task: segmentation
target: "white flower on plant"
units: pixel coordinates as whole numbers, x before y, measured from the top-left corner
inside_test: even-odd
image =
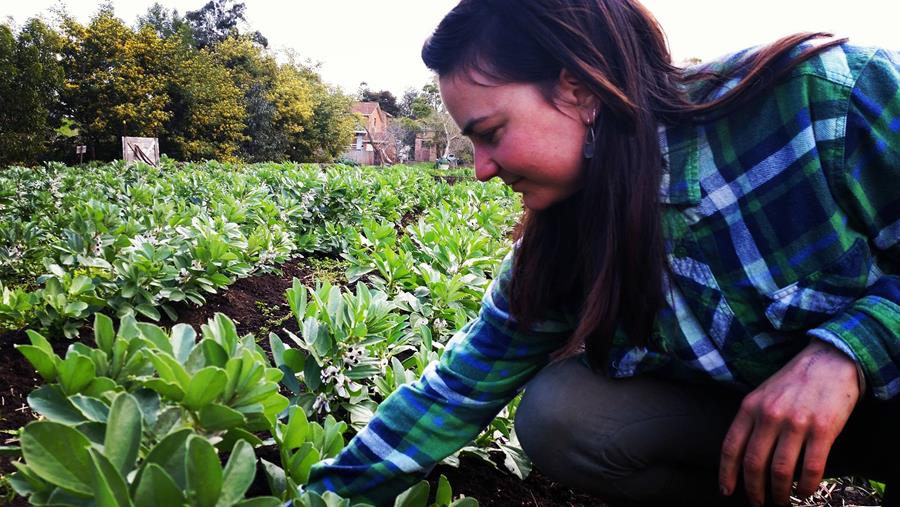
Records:
[[[190,278],[191,277],[191,273],[185,268],[181,268],[178,275],[177,280],[176,278],[177,283],[182,284],[186,283]]]
[[[191,269],[197,271],[202,271],[204,270],[203,266],[199,260],[197,259],[193,259],[190,266]]]
[[[358,365],[363,354],[363,350],[361,348],[351,347],[346,353],[343,358],[344,365],[347,367],[352,367]]]
[[[446,320],[439,318],[438,318],[434,320],[433,325],[434,329],[439,332],[447,328],[448,324]]]
[[[24,253],[18,244],[11,247],[8,251],[8,256],[11,261],[17,261],[22,257]]]
[[[266,265],[272,263],[275,259],[277,255],[276,251],[270,250],[265,250],[259,255],[258,264],[261,265]]]
[[[318,395],[314,401],[312,408],[313,411],[319,413],[326,413],[330,412],[330,407],[327,400],[327,396],[323,393]]]

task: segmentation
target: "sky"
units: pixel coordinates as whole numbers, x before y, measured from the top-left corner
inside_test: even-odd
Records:
[[[325,80],[353,94],[364,80],[372,90],[387,89],[399,97],[408,87],[420,88],[432,78],[419,57],[422,44],[444,15],[456,4],[456,0],[245,0],[249,24],[268,38],[271,49],[291,48],[302,57],[321,63],[320,72]],[[674,60],[678,62],[693,57],[707,60],[732,51],[764,43],[797,31],[831,31],[860,44],[881,46],[900,51],[900,31],[897,27],[900,2],[893,0],[762,0],[745,1],[723,0],[644,0],[643,4],[655,14],[667,35]],[[49,9],[61,0],[0,0],[0,22],[9,17],[20,24],[30,17],[41,15],[52,22]],[[152,0],[113,0],[117,15],[130,25],[152,4]],[[64,0],[68,12],[84,23],[97,11],[97,0]],[[208,0],[158,0],[163,6],[183,12],[199,9]]]

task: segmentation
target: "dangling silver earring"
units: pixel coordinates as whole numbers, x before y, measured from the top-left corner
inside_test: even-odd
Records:
[[[583,155],[585,159],[592,159],[595,153],[595,140],[596,136],[595,129],[597,122],[597,114],[595,108],[592,116],[592,120],[588,127],[583,147]]]

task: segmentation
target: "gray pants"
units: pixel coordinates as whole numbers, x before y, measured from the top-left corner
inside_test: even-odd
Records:
[[[739,407],[743,395],[714,385],[685,384],[651,377],[612,379],[591,371],[581,360],[575,358],[556,363],[546,368],[528,384],[516,415],[515,428],[522,447],[542,473],[572,488],[629,504],[666,505],[744,505],[744,493],[740,488],[729,500],[718,494],[718,466],[722,442]],[[895,484],[884,505],[895,504],[898,485],[895,478],[900,465],[900,403],[862,400],[830,452],[827,468],[828,476],[858,475]]]

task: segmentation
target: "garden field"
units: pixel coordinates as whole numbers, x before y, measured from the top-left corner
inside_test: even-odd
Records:
[[[416,379],[430,362],[439,358],[449,337],[477,314],[482,294],[511,245],[511,236],[521,214],[520,199],[500,182],[478,183],[464,170],[438,173],[426,166],[377,168],[336,165],[177,163],[164,159],[160,167],[118,163],[72,167],[52,163],[33,168],[12,167],[0,172],[0,468],[0,505],[138,506],[168,505],[274,507],[292,499],[298,507],[351,505],[334,495],[298,494],[315,462],[335,455],[370,418],[379,402],[400,386]],[[532,471],[513,434],[514,400],[479,437],[395,501],[399,506],[492,505],[605,505],[602,501],[575,493]],[[842,478],[819,495],[864,504],[876,501],[858,482]]]

